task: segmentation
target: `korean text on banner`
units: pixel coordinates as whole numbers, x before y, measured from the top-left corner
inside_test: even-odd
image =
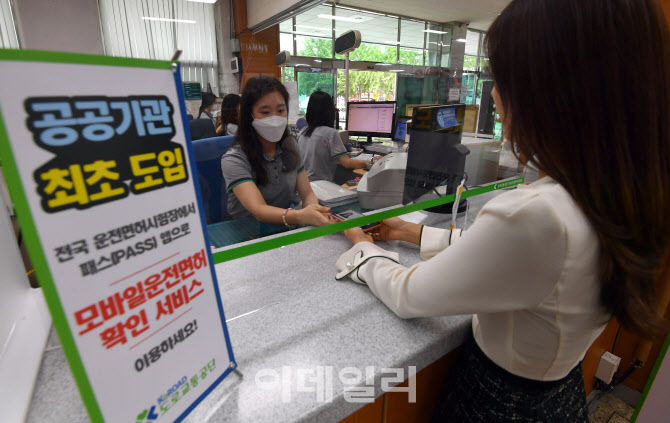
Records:
[[[32,258],[63,346],[92,421],[124,422],[181,420],[235,366],[202,217],[198,190],[183,118],[183,98],[179,73],[171,71],[169,62],[153,62],[80,55],[62,55],[23,51],[0,51],[0,73],[9,76],[0,80],[0,151],[3,167]]]

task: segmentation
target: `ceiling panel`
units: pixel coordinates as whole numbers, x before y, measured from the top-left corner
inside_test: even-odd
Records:
[[[441,23],[456,21],[470,23],[469,28],[482,30],[486,30],[496,17],[511,0],[421,0],[417,1],[399,0],[341,0],[339,4],[343,6],[359,7],[366,9],[423,20]]]

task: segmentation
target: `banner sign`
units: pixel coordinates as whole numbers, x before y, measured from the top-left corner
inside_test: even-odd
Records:
[[[66,356],[92,421],[127,422],[180,421],[236,366],[228,335],[208,240],[186,122],[181,79],[176,63],[47,52],[0,50],[0,124],[0,157],[22,230]]]

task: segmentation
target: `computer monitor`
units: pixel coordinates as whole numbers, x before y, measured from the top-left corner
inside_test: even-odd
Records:
[[[412,120],[408,128],[410,135],[410,146],[408,152],[403,199],[403,204],[407,204],[416,200],[441,184],[446,183],[446,194],[454,194],[464,176],[465,157],[470,151],[461,144],[465,113],[465,104],[455,104],[415,108]]]
[[[406,139],[407,128],[407,124],[411,119],[410,117],[402,116],[397,118],[397,119],[394,131],[393,140],[398,141],[404,142]]]
[[[368,136],[368,142],[372,141],[372,137],[392,138],[393,134],[393,126],[396,106],[396,102],[392,101],[386,101],[382,102],[351,102],[347,103],[347,123],[346,128],[350,136]]]

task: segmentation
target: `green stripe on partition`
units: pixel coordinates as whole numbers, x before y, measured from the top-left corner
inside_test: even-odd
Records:
[[[172,62],[144,59],[103,56],[87,54],[47,51],[7,49],[0,49],[0,60],[41,62],[75,64],[85,64],[133,67],[155,69],[170,69]]]
[[[214,264],[218,264],[251,255],[288,245],[320,237],[370,223],[449,203],[454,201],[455,194],[446,196],[381,212],[366,216],[311,229],[306,231],[290,234],[223,251],[213,253]],[[496,183],[463,192],[460,198],[464,199],[496,190],[507,188],[523,183],[525,178],[521,177],[506,181]]]
[[[639,414],[656,377],[662,363],[667,356],[667,352],[670,346],[670,331],[664,344],[659,353],[658,357],[650,374],[647,382],[633,414],[630,420],[630,423],[634,423],[636,420]]]

